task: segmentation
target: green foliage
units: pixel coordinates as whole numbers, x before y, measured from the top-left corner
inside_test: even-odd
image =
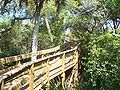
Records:
[[[119,13],[120,10],[120,6],[119,8],[120,4],[120,0],[114,0],[108,1],[110,0],[105,0],[105,4],[107,9],[108,9],[108,13],[111,18],[117,18],[119,16],[120,12]]]
[[[82,45],[80,45],[81,53],[81,61],[82,67],[80,73],[80,85],[78,86],[78,90],[119,90],[120,88],[120,38],[112,35],[111,33],[108,33],[102,30],[101,29],[107,20],[111,20],[115,21],[115,25],[113,26],[119,26],[120,21],[119,17],[120,13],[120,0],[66,0],[53,0],[46,0],[41,11],[40,15],[41,17],[40,28],[38,36],[38,50],[40,50],[50,48],[59,45],[63,44],[65,38],[70,38],[68,39],[73,40]],[[0,57],[10,56],[25,53],[31,52],[32,33],[33,25],[32,23],[26,24],[26,21],[23,25],[22,21],[16,21],[14,27],[12,27],[11,31],[7,31],[3,33],[0,33]],[[3,14],[5,15],[0,15],[0,19],[2,16],[4,20],[0,22],[0,28],[2,28],[6,29],[11,26],[11,21],[12,23],[11,17],[8,15]],[[36,6],[34,2],[34,0],[28,0],[28,4],[26,14],[34,14],[36,10]],[[44,23],[44,18],[45,14],[48,18],[48,20],[53,38],[53,43],[51,43],[46,26],[45,21]],[[55,83],[51,83],[51,90],[60,90],[64,89],[60,86],[57,86]],[[65,37],[65,31],[67,27],[68,28],[72,31],[67,35]],[[120,35],[120,29],[115,27],[116,33]],[[18,7],[20,2],[16,2],[16,6]],[[67,22],[63,23],[63,21],[65,18]],[[55,1],[59,1],[56,5]],[[101,1],[103,4],[101,7]],[[66,90],[67,90],[67,85],[65,89]],[[58,7],[55,6],[57,5]],[[28,61],[30,60],[25,60]]]
[[[72,88],[68,86],[67,82],[64,83],[64,88],[62,85],[61,81],[60,81],[53,79],[50,81],[50,88],[49,86],[50,90],[72,90]],[[44,90],[46,90],[46,86],[44,86]],[[78,90],[81,88],[77,87]]]
[[[120,56],[120,38],[118,37],[116,37],[109,33],[103,33],[99,35],[90,35],[89,40],[89,42],[83,44],[87,46],[84,47],[87,53],[81,52],[83,56],[87,57],[86,58],[85,60],[82,60],[83,66],[84,67],[82,75],[83,77],[83,81],[87,90],[119,90],[120,88]]]
[[[6,14],[2,15],[0,15],[0,28],[6,28],[10,26],[11,24],[11,17]]]
[[[32,36],[31,32],[32,33],[30,29],[31,29],[31,25],[23,25],[22,22],[18,22],[14,25],[16,26],[10,31],[1,33],[0,40],[1,44],[0,45],[0,57],[4,57],[9,56],[18,55],[23,53],[27,53],[31,51],[31,36],[32,38],[31,34]]]
[[[108,19],[112,20],[113,24],[113,28],[116,29],[119,27],[120,23],[119,19],[120,21],[120,0],[105,0],[105,1],[104,5],[107,10],[108,15],[107,16]]]

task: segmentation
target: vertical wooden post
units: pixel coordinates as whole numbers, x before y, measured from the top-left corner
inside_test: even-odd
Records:
[[[46,78],[47,82],[46,87],[47,85],[46,90],[49,90],[50,83],[49,76],[49,60],[48,58],[46,65]]]
[[[17,66],[21,67],[19,66],[21,66],[21,62],[19,61],[18,60]]]
[[[29,70],[29,90],[34,90],[34,64],[32,64]]]
[[[65,52],[62,56],[62,85],[64,89],[65,76],[65,69],[64,71],[65,67]]]
[[[40,57],[43,58],[45,56],[43,55]]]
[[[3,81],[2,79],[1,84],[0,90],[4,90],[4,79]]]
[[[79,54],[78,53],[78,49],[76,49],[75,52],[75,70],[74,81],[74,85],[75,87],[78,83],[78,60]]]

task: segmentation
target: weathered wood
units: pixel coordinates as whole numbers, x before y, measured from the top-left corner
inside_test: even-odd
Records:
[[[24,59],[30,58],[35,55],[39,55],[51,53],[59,50],[60,48],[60,46],[58,46],[50,49],[38,51],[34,53],[25,54],[14,56],[2,58],[0,58],[0,64],[4,64],[9,63],[16,61],[18,61]]]
[[[74,63],[75,65],[72,72],[73,74],[73,76],[71,76],[71,81],[70,79],[69,85],[70,87],[70,83],[72,85],[72,89],[75,90],[78,83],[78,50],[76,49],[74,53]]]
[[[46,86],[46,90],[49,90],[50,83],[49,74],[49,67],[50,69],[49,64],[49,60],[48,58],[46,65],[46,79],[47,83]]]
[[[0,87],[1,85],[0,89],[1,88],[0,90],[4,90],[4,79],[3,81],[2,79]]]
[[[29,90],[34,90],[34,64],[32,64],[29,70]]]
[[[66,60],[67,61],[66,64],[69,64],[65,66],[70,66],[70,63],[69,63],[70,61],[69,60],[73,58],[73,56],[66,58]],[[58,63],[54,63],[52,66],[54,70],[54,68],[57,68],[53,66],[61,65],[59,63],[62,62],[62,58],[61,61],[60,60],[58,60],[59,62]],[[17,70],[18,70],[19,73],[19,70],[18,69],[20,69],[18,68]],[[43,69],[43,71],[45,71],[45,69]],[[23,67],[22,69],[26,67]],[[38,73],[42,70],[40,70]],[[12,75],[12,72],[11,75]],[[53,72],[52,75],[53,75]],[[15,72],[13,74],[14,74]],[[56,64],[56,65],[55,65]],[[23,65],[24,66],[24,65]],[[27,66],[27,65],[26,66]],[[12,71],[13,72],[13,71]],[[9,78],[9,77],[8,77]]]
[[[4,79],[8,77],[9,74],[9,77],[14,74],[24,69],[25,68],[26,68],[31,65],[36,63],[44,61],[48,59],[58,57],[64,54],[65,52],[66,54],[75,50],[77,49],[75,48],[73,49],[62,52],[52,55],[48,56],[44,58],[39,59],[35,61],[25,63],[20,67],[19,67],[14,70],[12,70],[0,76],[0,78],[4,78]],[[5,77],[2,77],[3,76]]]
[[[74,64],[75,66],[73,68],[72,73],[70,78],[68,87],[72,86],[72,89],[74,90],[76,88],[78,81],[78,77],[77,79],[78,73],[78,50],[76,49],[74,53]]]
[[[15,66],[11,66],[11,67],[0,70],[0,75],[1,75],[9,71],[18,67],[17,65]]]
[[[4,64],[9,63],[16,61],[22,60],[23,59],[30,58],[31,57],[31,53],[27,54],[25,54],[14,56],[2,58],[0,58],[0,64]]]
[[[38,61],[35,61],[35,62],[47,60],[49,57],[49,59],[53,59],[57,57],[62,56],[64,53],[67,54],[76,50],[76,48],[75,48],[62,52],[57,53],[53,55],[47,56],[43,58],[39,59],[36,60]]]
[[[18,60],[17,66],[20,67],[21,66],[21,62],[19,61]]]
[[[5,58],[0,58],[0,64],[6,64],[6,63],[9,63],[14,61],[18,61],[24,59],[30,58],[32,55],[36,55],[36,53],[37,53],[37,55],[41,55],[41,54],[47,54],[47,53],[50,53],[54,51],[51,51],[52,49],[48,49],[48,50],[37,51],[36,53],[23,54],[24,55],[12,56],[12,57],[5,57]],[[72,49],[66,51],[55,54],[54,55],[50,55],[50,56],[43,58],[43,61],[45,58],[52,58],[52,57],[54,58],[59,56],[62,55],[63,53],[68,53],[74,51],[76,49],[76,47]],[[58,50],[59,46],[55,48],[56,50],[55,51]],[[54,49],[53,50],[54,50]],[[50,51],[49,51],[50,50]]]
[[[69,83],[68,86],[69,88],[72,83],[75,71],[74,73],[74,68],[71,73],[72,73],[70,77]]]
[[[5,73],[1,75],[0,74],[0,78],[5,79],[6,79],[7,82],[10,78],[10,77],[14,77],[20,74],[28,68],[29,68],[30,65],[32,65],[32,62],[28,62],[26,63],[25,63],[20,67],[15,68],[15,69]]]
[[[61,71],[60,67],[58,72],[54,72],[55,74],[54,73],[51,77],[50,75],[50,80],[61,74],[62,74],[62,69]],[[66,67],[65,66],[65,71],[66,71],[74,66],[74,63],[70,64],[70,66]]]
[[[75,64],[78,64],[78,52],[77,50],[76,52],[77,47],[74,48],[63,52],[59,52],[55,54],[47,56],[40,59],[37,59],[37,60],[24,63],[13,70],[12,70],[0,75],[0,82],[1,84],[4,79],[4,82],[5,86],[8,82],[12,82],[13,81],[17,79],[15,78],[20,78],[20,77],[22,78],[24,74],[25,76],[26,74],[24,72],[28,73],[29,70],[29,77],[28,81],[29,82],[25,81],[26,83],[27,84],[22,84],[19,82],[10,87],[15,87],[19,86],[18,88],[19,90],[19,87],[23,87],[23,85],[24,85],[25,88],[28,84],[29,88],[27,89],[31,90],[35,90],[33,89],[37,90],[40,89],[43,85],[43,84],[47,83],[47,89],[49,89],[49,85],[50,85],[49,81],[57,76],[62,74],[62,85],[64,85],[65,77],[65,71],[69,70],[70,68],[74,67],[76,68],[75,71],[78,71],[78,66]],[[74,76],[76,75],[77,77],[77,72],[75,72],[76,74]],[[63,56],[62,57],[62,58],[59,57]],[[72,52],[74,52],[75,50],[75,53]],[[20,79],[22,80],[24,79]],[[38,53],[37,54],[38,56]],[[9,63],[9,60],[8,61]]]
[[[49,69],[49,75],[50,77],[54,76],[57,77],[55,75],[59,73],[59,72],[60,70],[62,75],[62,64],[60,64],[62,61],[62,59],[59,59],[54,62],[54,64],[51,60],[49,63],[50,68]],[[43,67],[39,69],[40,70],[35,71],[35,75],[36,74],[38,75],[36,77],[40,78],[36,80],[38,81],[35,81],[35,87],[39,86],[40,89],[40,86],[42,86],[46,83],[43,83],[44,80],[46,80],[46,76],[45,72],[46,74],[45,70],[46,72],[46,67]],[[65,66],[68,67],[73,64],[74,64],[73,60],[70,59],[73,59],[73,56],[69,56],[71,57],[66,57],[66,59]],[[51,62],[53,63],[50,63]],[[59,75],[60,75],[61,74],[59,74]],[[43,85],[41,85],[41,84],[42,84]]]
[[[77,86],[78,82],[78,60],[79,54],[77,53],[79,53],[77,49],[75,51],[75,72],[74,81],[74,85]]]
[[[19,77],[19,78],[14,80],[12,83],[13,84],[9,86],[11,87],[5,87],[7,88],[5,89],[9,90],[9,89],[10,88],[10,90],[16,90],[20,90],[21,87],[27,83],[28,79],[28,75],[27,75],[23,77]]]
[[[51,76],[55,74],[56,71],[57,73],[57,70],[61,70],[62,72],[62,64],[60,64],[62,61],[62,59],[59,59],[57,63],[56,61],[56,63],[51,65],[50,71],[49,75]],[[67,59],[66,57],[66,62],[64,64],[64,70],[65,72],[65,67],[69,67],[72,63],[73,64],[75,63],[69,59],[72,59],[72,57],[68,57]]]
[[[58,69],[51,73],[50,71],[50,75],[51,74],[49,78],[49,80],[50,80],[56,77],[56,76],[60,76],[58,75],[62,74],[62,72],[61,68],[58,68]],[[36,86],[38,86],[34,89],[36,90],[39,90],[43,84],[47,83],[46,78],[46,76],[44,76],[41,78],[41,82],[38,82]],[[74,63],[72,62],[73,63],[68,65],[70,66],[65,67],[65,71],[66,71],[71,68],[74,67]],[[61,67],[62,67],[62,66],[61,65]]]
[[[65,76],[65,69],[64,71],[65,67],[65,52],[62,56],[62,76],[61,74],[62,78],[62,87],[64,88]]]

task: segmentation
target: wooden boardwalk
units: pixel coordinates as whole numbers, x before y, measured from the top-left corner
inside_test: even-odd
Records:
[[[38,51],[34,53],[24,54],[16,56],[7,57],[3,58],[0,58],[0,65],[4,65],[6,64],[13,63],[16,65],[8,67],[0,70],[0,90],[41,90],[42,86],[45,85],[46,85],[46,89],[49,89],[50,81],[50,80],[55,78],[56,77],[61,75],[62,79],[62,85],[64,84],[65,78],[65,72],[70,69],[73,68],[71,76],[72,80],[70,78],[69,83],[70,83],[73,81],[75,85],[77,81],[78,67],[78,46],[77,46],[74,48],[64,51],[60,52],[60,50],[61,46],[57,46],[57,47],[45,50]],[[33,61],[24,62],[27,60],[30,60],[31,56],[32,58],[33,56],[37,56],[37,59]],[[73,77],[74,75],[74,79]]]

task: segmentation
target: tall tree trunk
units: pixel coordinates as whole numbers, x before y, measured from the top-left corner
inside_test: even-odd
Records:
[[[48,33],[50,37],[51,42],[53,42],[53,38],[49,24],[48,19],[46,14],[45,17],[45,21],[48,32]]]
[[[32,47],[32,53],[35,53],[37,51],[38,39],[38,35],[39,27],[40,19],[40,15],[36,15],[35,18],[35,24],[33,34]],[[36,56],[32,56],[32,61],[36,60]]]
[[[43,6],[45,0],[42,0],[38,1],[36,0],[34,1],[36,6],[35,16],[33,17],[35,17],[35,21],[34,26],[35,24],[33,34],[32,47],[32,53],[35,53],[37,51],[38,39],[39,23],[40,23],[40,12]],[[32,56],[31,60],[33,61],[36,60],[37,56]]]

